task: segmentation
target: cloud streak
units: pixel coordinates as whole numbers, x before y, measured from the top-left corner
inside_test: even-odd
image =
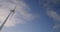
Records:
[[[47,14],[49,17],[53,18],[53,20],[55,20],[56,22],[55,22],[55,25],[53,26],[53,29],[59,29],[60,28],[60,15],[56,11],[47,11]],[[57,20],[57,21],[56,20]]]
[[[15,5],[17,5],[16,11],[12,18],[11,19],[11,15],[10,17],[6,23],[5,26],[8,27],[16,26],[18,24],[23,24],[27,22],[28,21],[29,21],[33,20],[36,16],[28,12],[28,10],[30,10],[29,6],[22,0],[0,0],[0,22],[2,23],[5,19],[9,13],[9,10],[14,8]]]
[[[41,2],[42,4],[40,5],[44,5],[42,6],[46,9],[46,13],[47,15],[55,20],[57,20],[54,26],[52,27],[55,29],[60,28],[60,23],[59,25],[60,21],[60,12],[59,14],[60,10],[60,7],[59,9],[60,5],[60,0],[42,0]]]
[[[60,16],[57,12],[53,11],[47,11],[48,16],[52,17],[54,20],[60,21]]]

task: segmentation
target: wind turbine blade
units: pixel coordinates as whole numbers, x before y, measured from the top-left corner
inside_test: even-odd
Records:
[[[10,19],[8,20],[11,20],[14,14],[13,12],[10,16]]]

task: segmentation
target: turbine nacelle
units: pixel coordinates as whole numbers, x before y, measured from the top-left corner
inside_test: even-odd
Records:
[[[16,5],[15,7],[12,11],[11,9],[10,12],[15,13]]]

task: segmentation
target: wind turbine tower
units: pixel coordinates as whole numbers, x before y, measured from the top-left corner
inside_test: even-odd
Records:
[[[1,25],[0,27],[0,31],[1,31],[4,25],[8,19],[10,15],[15,13],[15,12],[16,6],[12,11],[11,9],[9,14]]]

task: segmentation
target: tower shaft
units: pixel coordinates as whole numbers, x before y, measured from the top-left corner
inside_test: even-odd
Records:
[[[9,14],[1,25],[0,27],[0,31],[1,30],[8,19],[9,17],[12,13],[11,11]]]

